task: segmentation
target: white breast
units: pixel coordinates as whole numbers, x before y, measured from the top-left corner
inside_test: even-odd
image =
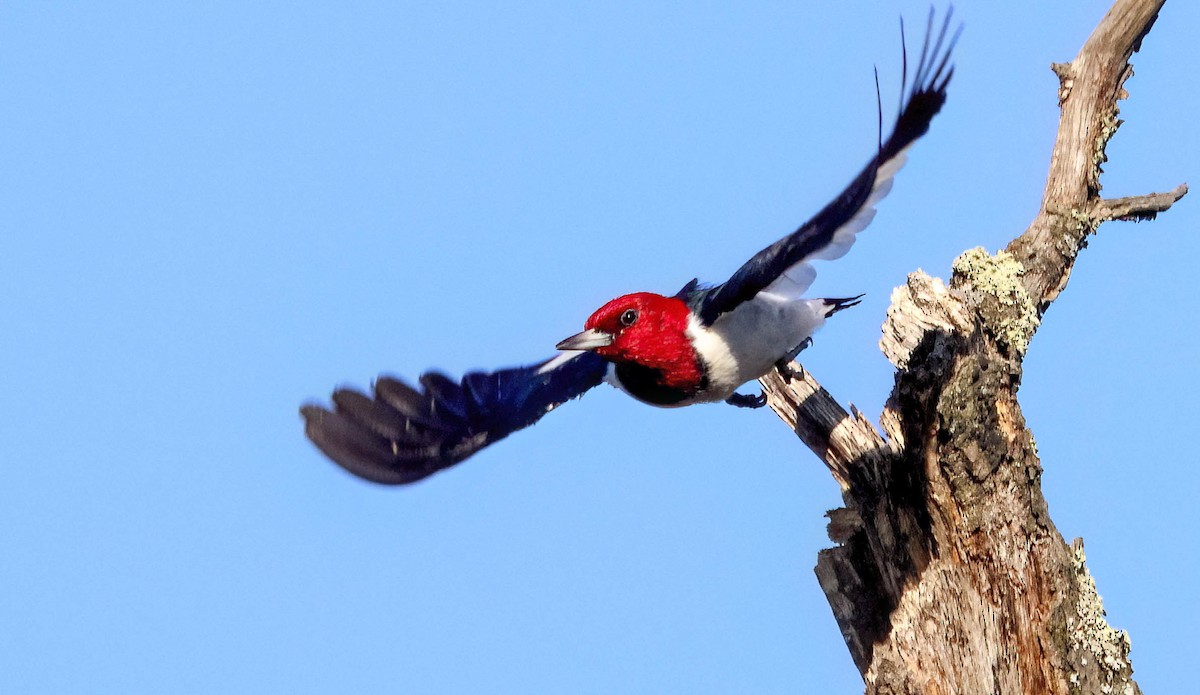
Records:
[[[822,299],[787,299],[767,293],[761,293],[753,299],[743,303],[732,311],[723,315],[710,327],[704,327],[694,317],[689,321],[688,333],[706,369],[709,385],[697,401],[721,401],[733,394],[738,387],[769,372],[777,361],[810,337],[824,322],[827,307]]]

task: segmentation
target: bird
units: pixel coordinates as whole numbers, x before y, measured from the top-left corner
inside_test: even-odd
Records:
[[[300,407],[307,438],[329,458],[357,477],[385,485],[407,485],[461,462],[486,447],[534,423],[559,406],[606,382],[644,403],[664,408],[714,402],[755,409],[767,403],[764,394],[738,393],[740,386],[776,370],[789,380],[802,374],[791,364],[828,317],[858,303],[860,297],[807,299],[803,296],[817,275],[811,261],[836,259],[844,255],[875,214],[875,205],[889,192],[911,146],[926,133],[945,102],[954,68],[949,59],[963,26],[950,33],[952,8],[937,29],[931,8],[921,51],[910,85],[907,44],[901,19],[902,69],[900,102],[890,135],[885,139],[877,69],[875,76],[879,123],[876,152],[847,187],[802,226],[752,256],[723,283],[709,286],[693,279],[672,295],[635,291],[607,302],[588,317],[582,331],[557,343],[558,355],[538,363],[490,371],[470,371],[457,381],[437,371],[424,372],[414,386],[386,374],[375,379],[371,396],[349,387],[332,392],[332,407],[310,402]]]

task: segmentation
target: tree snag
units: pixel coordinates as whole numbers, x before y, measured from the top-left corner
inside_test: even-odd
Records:
[[[994,256],[975,248],[956,258],[949,284],[918,271],[893,293],[880,348],[897,369],[895,385],[881,418],[884,437],[854,408],[848,413],[810,375],[789,382],[773,373],[761,380],[775,411],[826,464],[843,491],[844,508],[829,512],[829,533],[836,546],[820,552],[815,572],[869,693],[1095,693],[1136,694],[1127,635],[1108,626],[1079,540],[1068,546],[1051,521],[1041,489],[1041,464],[1016,397],[1022,374],[1022,360],[1048,306],[1066,286],[1076,257],[1103,221],[1152,219],[1188,192],[1184,184],[1170,192],[1115,199],[1102,199],[1099,178],[1108,140],[1119,126],[1117,103],[1132,72],[1129,61],[1152,26],[1165,0],[1117,0],[1072,62],[1052,66],[1059,79],[1060,122],[1041,209],[1029,228]]]

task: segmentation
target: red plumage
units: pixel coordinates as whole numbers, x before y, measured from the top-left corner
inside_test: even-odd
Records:
[[[470,372],[457,382],[435,372],[422,375],[419,390],[390,378],[381,378],[374,387],[374,398],[345,389],[334,392],[332,409],[313,403],[302,408],[308,437],[328,456],[354,474],[384,484],[403,484],[424,478],[533,423],[563,403],[607,380],[644,403],[667,408],[722,401],[741,407],[763,407],[765,396],[737,393],[737,388],[775,369],[788,376],[794,372],[789,365],[829,315],[856,303],[856,299],[811,299],[804,296],[817,273],[810,261],[835,259],[846,253],[856,237],[874,218],[876,204],[888,193],[911,145],[924,134],[943,105],[953,70],[949,59],[957,37],[949,12],[938,29],[931,9],[925,42],[910,84],[906,49],[904,54],[905,89],[892,131],[859,173],[839,195],[799,228],[752,256],[725,283],[703,288],[693,279],[675,297],[643,292],[624,295],[605,304],[586,320],[585,330],[558,343],[562,355],[538,364],[493,371]]]
[[[585,324],[585,329],[602,331],[614,336],[612,344],[594,349],[595,353],[613,362],[630,362],[662,372],[662,386],[693,393],[701,388],[704,377],[695,349],[687,334],[690,309],[681,299],[648,292],[639,292],[622,296],[607,303],[591,315]],[[627,325],[624,320],[631,316],[632,320]]]

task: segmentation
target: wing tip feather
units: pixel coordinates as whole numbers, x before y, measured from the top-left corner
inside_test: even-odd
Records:
[[[393,377],[381,376],[374,382],[374,398],[352,388],[338,388],[331,395],[332,406],[308,402],[299,409],[305,424],[305,434],[321,452],[352,474],[380,484],[398,485],[414,482],[462,461],[483,448],[535,422],[556,406],[580,395],[603,381],[604,361],[592,353],[582,353],[566,360],[561,356],[536,365],[486,372],[469,372],[459,383],[437,372],[427,372],[419,378],[420,391]],[[555,362],[553,370],[544,368]]]

